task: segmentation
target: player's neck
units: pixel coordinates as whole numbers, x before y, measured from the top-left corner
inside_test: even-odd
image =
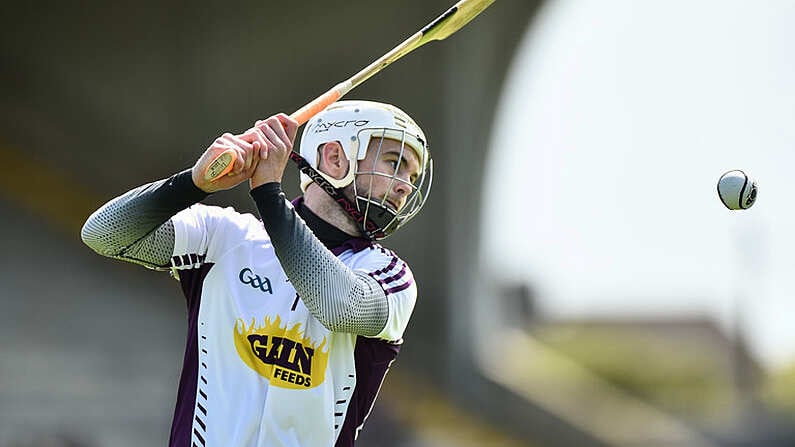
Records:
[[[358,226],[351,216],[346,213],[338,203],[318,186],[313,183],[308,186],[304,196],[304,203],[312,212],[325,221],[341,230],[349,235],[357,237],[361,236],[361,232]]]

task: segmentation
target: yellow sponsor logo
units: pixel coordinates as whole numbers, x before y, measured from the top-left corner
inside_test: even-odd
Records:
[[[296,324],[289,328],[281,323],[281,319],[277,316],[275,320],[266,317],[262,325],[257,325],[254,318],[248,327],[241,318],[236,321],[234,331],[234,340],[236,349],[241,359],[251,368],[263,377],[267,378],[272,385],[283,388],[298,389],[314,388],[323,382],[328,361],[328,349],[325,336],[320,343],[312,343],[312,339],[305,337],[300,324]]]

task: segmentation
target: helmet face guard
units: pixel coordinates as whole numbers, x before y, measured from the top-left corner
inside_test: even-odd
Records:
[[[396,107],[387,104],[365,101],[339,101],[320,113],[307,124],[301,139],[300,154],[291,154],[291,159],[299,164],[302,174],[301,186],[304,191],[311,182],[316,183],[339,203],[343,208],[360,226],[365,236],[372,240],[379,240],[388,237],[418,214],[427,199],[432,182],[432,162],[423,132],[409,116]],[[336,179],[316,170],[318,163],[318,150],[323,144],[336,140],[343,148],[350,163],[347,175],[341,179]],[[394,169],[378,168],[387,139],[400,144]],[[420,169],[415,177],[408,179],[400,177],[400,168],[402,161],[408,158],[417,159]],[[399,210],[395,206],[390,195],[399,182],[408,193]],[[373,195],[375,182],[388,184],[381,198]],[[368,156],[368,148],[374,152],[372,164],[361,162]],[[353,200],[348,199],[344,190],[352,191]],[[413,151],[413,156],[409,157],[408,151]]]
[[[368,137],[370,149],[376,151],[372,165],[361,163],[357,165],[352,184],[357,210],[363,214],[364,218],[372,220],[386,235],[390,235],[417,215],[427,199],[432,182],[432,160],[428,159],[428,151],[424,141],[413,138],[404,131],[397,135],[395,131],[383,128],[362,131],[359,133],[370,132]],[[399,174],[400,163],[395,163],[395,169],[387,173],[377,168],[378,161],[381,157],[385,139],[391,139],[400,143],[400,151],[397,157],[399,161],[405,158],[404,151],[411,151],[415,153],[419,162],[420,172],[416,179],[404,180]],[[374,179],[379,177],[389,182],[385,191],[392,191],[397,182],[401,184],[410,191],[407,195],[402,207],[398,210],[389,202],[390,196],[386,194],[380,198],[372,196]],[[415,149],[416,145],[423,149]],[[411,139],[411,143],[406,142]]]

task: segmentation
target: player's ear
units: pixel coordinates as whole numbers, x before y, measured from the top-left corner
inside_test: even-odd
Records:
[[[324,143],[319,149],[319,159],[320,157],[319,169],[323,172],[336,179],[340,179],[344,178],[348,171],[349,167],[349,162],[344,150],[340,143],[336,141]]]

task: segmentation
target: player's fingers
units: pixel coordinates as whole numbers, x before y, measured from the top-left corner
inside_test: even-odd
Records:
[[[234,137],[231,133],[227,132],[218,137],[224,142],[224,144],[231,146],[235,146],[236,144],[233,138]]]
[[[257,152],[258,150],[258,157],[263,159],[267,158],[268,141],[262,130],[255,126],[262,121],[257,121],[254,127],[246,132],[246,136],[251,139],[252,142],[256,142],[258,145]]]
[[[243,150],[239,145],[225,139],[225,144],[227,149],[233,152],[235,156],[233,162],[233,167],[229,174],[230,175],[235,175],[241,173],[245,169],[246,157],[246,152],[251,152]]]
[[[252,153],[254,149],[253,144],[240,136],[227,133],[222,136],[227,143],[237,149],[238,155],[235,165],[235,172],[239,173],[248,170],[253,161],[253,155]]]
[[[245,135],[248,140],[252,142],[259,142],[261,147],[265,146],[267,143],[267,139],[263,133],[262,130],[256,127],[254,127],[246,131]]]
[[[281,122],[274,115],[266,119],[258,121],[256,127],[261,130],[272,145],[280,149],[284,149],[285,145],[283,141],[283,136],[284,134]],[[282,129],[282,137],[277,133],[278,129]]]
[[[230,175],[234,175],[239,174],[244,171],[245,167],[246,157],[246,152],[238,147],[233,147],[232,149],[236,154],[232,171],[231,170]]]
[[[251,162],[246,169],[245,174],[246,177],[250,177],[256,168],[259,162],[260,158],[260,153],[262,144],[258,141],[254,141],[252,144],[253,149],[250,154],[251,158]]]
[[[292,141],[289,137],[286,131],[283,123],[278,114],[275,116],[271,117],[266,120],[268,122],[268,126],[272,129],[281,143],[280,148],[283,146],[286,150],[292,147]]]
[[[290,116],[284,113],[279,113],[277,117],[284,127],[287,136],[291,142],[294,142],[296,137],[299,124],[297,121]]]
[[[269,121],[268,125],[261,126],[260,128],[264,134],[271,145],[276,149],[283,151],[287,150],[288,147],[284,140],[279,135]],[[282,130],[282,134],[284,135],[284,131],[279,122],[277,125],[277,127]]]
[[[218,151],[223,151],[229,148],[229,146],[223,136],[218,136],[214,141],[211,147]]]
[[[252,165],[253,164],[254,154],[257,149],[254,144],[252,144],[251,149],[246,151],[245,152],[244,171],[248,171]]]
[[[237,146],[244,150],[252,150],[252,144],[251,146],[252,141],[247,141],[247,139],[242,137],[246,134],[238,135],[234,135],[229,133],[225,133],[222,137],[226,143],[230,145]]]
[[[244,166],[243,170],[247,172],[252,165],[255,151],[257,150],[254,143],[248,143],[244,152]]]

